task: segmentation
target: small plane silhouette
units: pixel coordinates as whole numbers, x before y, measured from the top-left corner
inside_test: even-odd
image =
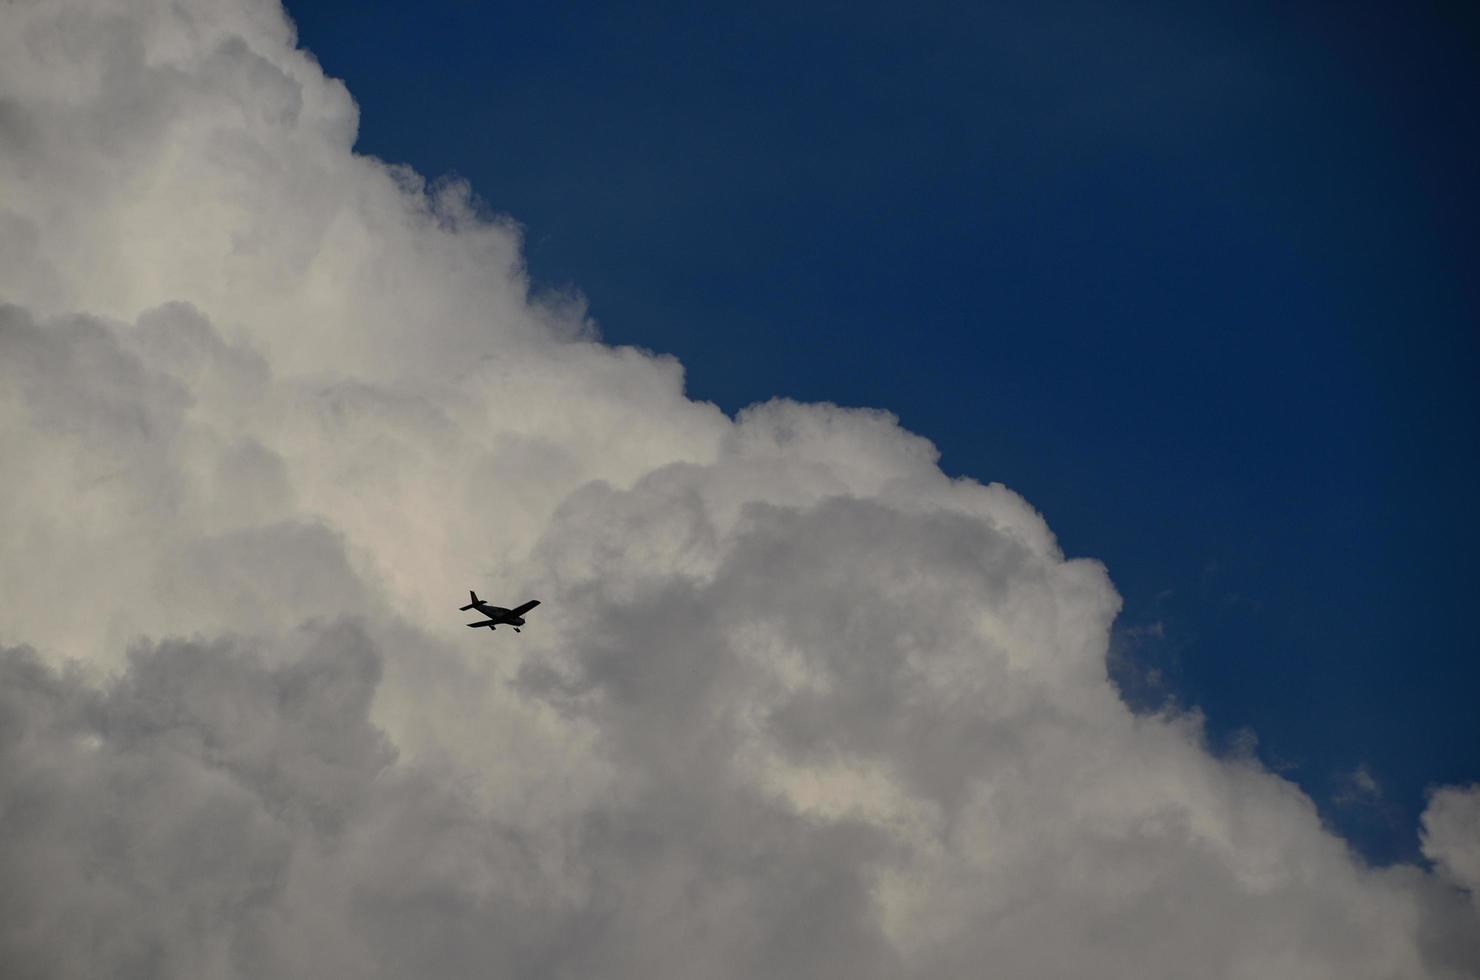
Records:
[[[470,604],[460,607],[460,611],[475,609],[490,618],[483,621],[465,624],[471,628],[487,627],[492,631],[496,630],[497,625],[510,625],[516,633],[520,632],[519,627],[525,625],[524,614],[540,604],[539,600],[531,600],[513,609],[508,609],[488,604],[479,599],[474,591],[470,590]]]

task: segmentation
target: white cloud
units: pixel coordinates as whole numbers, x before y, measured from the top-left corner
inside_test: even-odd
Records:
[[[1011,490],[943,477],[931,446],[884,413],[773,401],[731,418],[686,398],[676,361],[596,342],[579,306],[530,300],[514,227],[481,218],[460,187],[428,191],[415,175],[351,154],[355,106],[293,43],[287,19],[265,2],[9,4],[0,41],[0,446],[8,492],[0,496],[0,895],[0,965],[7,976],[825,976],[1448,977],[1477,975],[1473,793],[1439,791],[1425,819],[1425,848],[1440,870],[1366,868],[1322,827],[1308,798],[1250,758],[1213,758],[1193,716],[1133,716],[1105,675],[1117,595],[1097,562],[1065,559],[1041,518]],[[523,636],[472,634],[454,611],[469,585],[490,596],[545,600]]]
[[[1473,894],[1480,894],[1480,784],[1466,787],[1444,787],[1433,793],[1422,820],[1423,827],[1422,836],[1424,854],[1438,865],[1446,875]]]

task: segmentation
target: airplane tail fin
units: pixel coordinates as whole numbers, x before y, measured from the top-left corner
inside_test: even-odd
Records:
[[[469,595],[471,600],[469,604],[461,607],[459,607],[460,611],[466,611],[474,608],[478,605],[480,601],[476,595],[475,591],[470,590]]]

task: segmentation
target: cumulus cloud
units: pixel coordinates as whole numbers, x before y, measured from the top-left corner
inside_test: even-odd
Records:
[[[515,225],[485,216],[467,190],[351,153],[357,113],[347,93],[295,45],[290,20],[267,0],[59,0],[5,6],[0,56],[0,527],[0,974],[18,977],[694,977],[1063,977],[1477,977],[1475,791],[1438,790],[1424,819],[1424,849],[1436,868],[1368,868],[1322,826],[1308,798],[1250,757],[1210,754],[1195,714],[1131,712],[1105,673],[1118,597],[1100,564],[1064,556],[1038,513],[1007,488],[944,477],[931,445],[882,412],[772,401],[731,417],[686,397],[675,360],[600,343],[578,303],[531,297]],[[523,636],[472,634],[454,609],[469,585],[490,596],[545,601]]]
[[[1446,787],[1434,792],[1422,819],[1422,840],[1424,854],[1438,865],[1444,873],[1473,894],[1480,893],[1480,784],[1467,787]]]

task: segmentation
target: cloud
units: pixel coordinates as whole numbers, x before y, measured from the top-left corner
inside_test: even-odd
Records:
[[[1445,874],[1473,894],[1480,893],[1480,785],[1465,787],[1445,787],[1433,793],[1422,819],[1423,854],[1438,865]]]
[[[600,343],[578,303],[531,298],[514,224],[485,216],[468,190],[351,154],[357,112],[340,84],[325,78],[269,2],[103,2],[8,5],[0,53],[0,452],[8,484],[0,500],[0,896],[0,971],[9,976],[953,977],[989,969],[1006,976],[1476,977],[1473,792],[1438,790],[1425,816],[1425,852],[1437,869],[1366,867],[1322,826],[1308,798],[1248,755],[1211,754],[1195,714],[1131,712],[1106,674],[1118,599],[1098,562],[1065,558],[1040,516],[1010,489],[943,476],[932,446],[884,412],[772,401],[731,417],[687,397],[674,359]],[[523,636],[470,635],[454,610],[469,585],[490,596],[545,600]]]

